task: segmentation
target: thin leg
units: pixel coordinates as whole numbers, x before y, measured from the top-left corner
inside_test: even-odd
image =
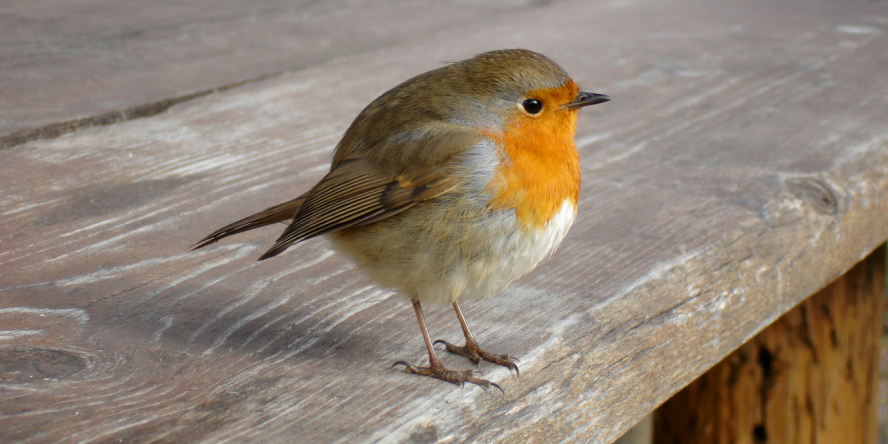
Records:
[[[440,362],[433,347],[427,328],[421,306],[419,300],[413,299],[412,303],[429,355],[429,367],[416,367],[404,361],[394,362],[393,367],[397,365],[404,365],[406,373],[435,377],[436,378],[463,386],[465,382],[476,384],[486,388],[495,387],[501,391],[503,390],[496,384],[486,380],[474,377],[472,370],[462,371],[457,371],[447,370]]]
[[[453,306],[458,318],[466,340],[465,346],[457,346],[440,339],[435,341],[434,344],[443,343],[448,352],[464,355],[477,364],[484,360],[495,364],[504,366],[515,371],[517,376],[519,373],[518,366],[514,363],[518,360],[508,355],[498,355],[485,352],[478,345],[469,329],[458,303],[454,301]]]
[[[442,366],[438,359],[435,351],[424,319],[424,315],[419,300],[411,300],[423,338],[429,354],[429,362],[431,367]]]

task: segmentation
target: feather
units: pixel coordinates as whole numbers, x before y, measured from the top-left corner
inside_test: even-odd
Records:
[[[273,206],[262,211],[232,223],[213,232],[191,247],[193,250],[201,248],[214,243],[226,237],[257,228],[279,222],[285,222],[292,219],[304,202],[306,195],[304,194],[295,199]]]
[[[363,159],[349,159],[338,164],[311,190],[305,195],[305,201],[296,214],[293,221],[275,243],[259,260],[263,260],[276,256],[292,245],[307,239],[349,227],[366,225],[401,212],[420,202],[439,196],[456,186],[460,181],[458,177],[450,174],[448,169],[439,169],[424,173],[415,178],[385,178]]]

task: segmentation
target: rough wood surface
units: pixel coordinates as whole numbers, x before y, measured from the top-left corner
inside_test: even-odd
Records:
[[[814,443],[877,443],[877,386],[883,313],[885,309],[885,250],[884,246],[834,282],[790,311],[673,397],[656,411],[655,443],[709,444]]]
[[[116,0],[49,1],[9,0],[0,5],[0,96],[0,148],[49,137],[79,129],[129,120],[162,112],[170,106],[226,88],[305,67],[348,54],[354,54],[410,41],[450,28],[483,21],[495,15],[534,8],[534,1],[477,2],[406,0],[371,1],[367,0],[264,0],[260,2],[237,0],[169,0],[128,2]]]
[[[554,2],[432,34],[420,40],[325,61],[302,70],[177,105],[160,114],[0,150],[0,376],[0,441],[21,442],[202,442],[608,442],[795,305],[842,274],[888,238],[888,13],[884,3],[854,2],[636,1]],[[422,361],[425,353],[409,304],[401,296],[379,289],[321,240],[306,243],[271,261],[254,261],[283,227],[257,231],[194,253],[187,246],[226,222],[294,196],[324,175],[333,145],[357,112],[374,97],[413,74],[489,49],[519,46],[539,50],[560,62],[585,88],[614,96],[614,101],[582,112],[578,136],[584,179],[578,219],[557,255],[492,299],[463,306],[476,337],[490,350],[520,357],[521,377],[484,365],[485,376],[504,386],[505,395],[410,376],[388,368],[394,360]],[[461,334],[449,307],[426,309],[432,336],[456,340]],[[466,360],[448,355],[447,365],[470,368]]]

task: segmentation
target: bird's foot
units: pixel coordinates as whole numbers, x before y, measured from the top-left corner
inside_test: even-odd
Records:
[[[468,340],[464,346],[457,346],[441,339],[434,341],[434,344],[444,344],[446,351],[465,356],[479,365],[482,360],[506,367],[516,372],[516,375],[520,375],[517,364],[518,359],[508,355],[499,355],[486,352],[479,347],[476,341],[472,340]]]
[[[440,362],[436,362],[427,367],[417,367],[404,361],[397,361],[392,366],[393,368],[398,365],[404,365],[406,373],[433,377],[456,384],[463,388],[465,383],[469,383],[478,385],[486,389],[494,387],[503,392],[502,388],[498,385],[490,381],[473,376],[476,371],[472,370],[460,371],[447,370]]]

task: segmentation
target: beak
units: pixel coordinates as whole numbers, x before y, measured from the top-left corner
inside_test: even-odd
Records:
[[[598,104],[610,101],[610,97],[606,95],[586,92],[581,91],[573,102],[563,105],[562,108],[571,109],[578,109],[586,106]]]

